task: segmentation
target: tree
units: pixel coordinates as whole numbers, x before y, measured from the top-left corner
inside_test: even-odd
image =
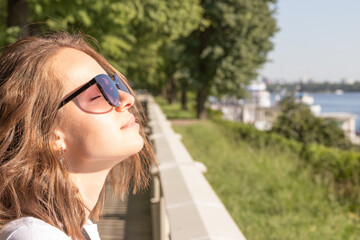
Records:
[[[20,32],[21,27],[25,27],[27,23],[26,19],[27,9],[27,4],[26,0],[13,0],[15,1],[7,0],[0,0],[0,9],[4,11],[0,11],[0,19],[3,21],[0,21],[0,52],[3,51],[1,47],[10,43],[15,42]],[[29,33],[26,31],[24,31],[23,35],[27,35]]]
[[[27,5],[27,1],[25,0],[7,0],[7,13],[8,11],[7,20],[7,27],[19,26],[20,28],[24,29],[23,31],[23,35],[25,36],[30,35],[26,26],[28,22],[27,21],[28,12]]]
[[[334,121],[324,119],[314,116],[308,105],[296,102],[294,96],[290,96],[283,99],[281,103],[281,113],[276,120],[271,131],[278,133],[288,138],[294,139],[302,143],[305,148],[308,144],[316,142],[330,147],[335,147],[343,149],[348,149],[351,147],[351,143],[346,137],[344,133]]]
[[[164,98],[165,96],[170,104],[176,100],[177,100],[177,94],[180,89],[181,97],[181,104],[183,110],[187,110],[187,92],[191,85],[192,80],[190,75],[188,66],[191,66],[192,62],[192,57],[183,52],[185,47],[183,43],[179,39],[166,45],[166,49],[164,51],[164,60],[163,70],[167,77],[167,79],[164,91],[165,93]]]
[[[246,85],[252,79],[256,77],[256,72],[259,67],[266,62],[267,53],[272,49],[273,45],[270,40],[277,30],[274,17],[275,9],[274,5],[277,0],[228,0],[224,1],[210,0],[202,0],[201,5],[204,9],[204,13],[202,21],[199,26],[185,41],[187,48],[186,50],[188,54],[193,54],[194,63],[189,68],[197,90],[197,114],[199,118],[206,118],[205,103],[209,94],[229,94],[238,95],[240,84]]]
[[[159,91],[170,76],[163,71],[166,60],[166,54],[171,56],[171,53],[163,53],[164,47],[179,38],[187,36],[191,31],[197,27],[201,13],[201,8],[198,0],[174,0],[170,1],[164,0],[135,0],[131,1],[107,0],[61,0],[57,1],[47,0],[27,0],[28,6],[28,21],[32,27],[32,33],[40,34],[48,29],[65,30],[71,32],[82,32],[90,35],[96,39],[103,55],[120,71],[127,76],[133,87],[147,89],[151,91]],[[6,36],[0,34],[1,46]],[[17,35],[20,26],[16,26],[15,32],[12,36]],[[4,0],[0,0],[1,6],[5,5]],[[4,32],[12,30],[8,27]],[[13,37],[10,42],[16,41]],[[93,42],[96,48],[97,43]]]
[[[188,36],[193,30],[197,28],[203,11],[198,0],[194,1],[186,1],[180,1],[177,3],[173,1],[178,8],[176,14],[171,14],[173,19],[172,28],[181,26],[176,37],[166,40],[162,46],[160,51],[163,61],[158,72],[163,72],[165,75],[161,85],[163,88],[164,97],[166,97],[170,103],[176,100],[178,89],[179,91],[179,84],[183,85],[184,80],[183,79],[186,75],[187,69],[183,66],[189,63],[185,62],[186,56],[184,56],[184,45],[181,41],[184,37]]]

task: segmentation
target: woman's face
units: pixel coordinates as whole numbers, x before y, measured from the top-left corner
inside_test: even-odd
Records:
[[[128,111],[134,103],[134,97],[126,92],[119,91],[121,99],[121,105],[105,113],[97,114],[86,112],[75,103],[77,101],[71,101],[58,111],[63,111],[62,118],[55,131],[57,148],[62,147],[64,150],[64,159],[71,172],[92,172],[99,171],[111,168],[116,164],[140,151],[144,145],[143,140],[139,133],[139,125],[134,122],[134,116]],[[70,48],[63,48],[54,56],[53,67],[55,73],[62,77],[64,88],[64,97],[86,83],[98,74],[106,74],[105,70],[92,58],[83,52]],[[92,88],[97,87],[93,84]]]

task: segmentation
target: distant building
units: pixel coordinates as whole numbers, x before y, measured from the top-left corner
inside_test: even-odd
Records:
[[[307,84],[309,82],[309,78],[306,76],[302,76],[304,77],[300,78],[300,83],[303,84]]]
[[[345,78],[341,80],[341,83],[344,84],[349,85],[353,85],[355,83],[355,79],[351,78]]]
[[[247,88],[247,89],[251,94],[253,104],[254,102],[257,106],[262,107],[270,107],[271,105],[270,92],[266,90],[266,83],[262,81],[252,81],[248,87]]]
[[[355,124],[356,115],[348,113],[342,112],[332,112],[330,113],[322,113],[321,112],[320,117],[327,119],[331,119],[335,121],[338,125],[344,132],[351,142],[355,144],[360,144],[360,140],[358,136],[356,134],[356,122]]]
[[[241,109],[239,117],[239,121],[245,123],[254,125],[257,129],[262,130],[270,130],[271,128],[273,123],[280,112],[280,107],[279,105],[275,105],[270,107],[261,107],[255,104],[245,104],[241,106]]]
[[[268,84],[272,84],[270,83],[272,82],[270,78],[264,76],[262,79],[263,82],[268,85]]]

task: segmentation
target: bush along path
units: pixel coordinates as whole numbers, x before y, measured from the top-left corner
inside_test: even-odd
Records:
[[[298,142],[284,137],[278,134],[260,131],[250,125],[222,120],[218,118],[213,120],[225,130],[234,133],[234,137],[240,141],[245,141],[258,148],[271,147],[275,147],[281,150],[289,150],[297,154],[300,160],[300,164],[304,167],[310,167],[313,173],[314,178],[319,179],[326,183],[331,182],[336,189],[337,195],[341,201],[346,201],[351,205],[351,209],[360,213],[360,152],[353,150],[343,150],[324,146],[320,144],[312,143],[308,144],[305,146]]]

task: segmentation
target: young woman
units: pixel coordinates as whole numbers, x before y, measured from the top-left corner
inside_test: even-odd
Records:
[[[97,221],[102,211],[105,194],[104,182],[108,179],[117,193],[124,195],[131,183],[134,193],[137,189],[147,186],[150,166],[153,156],[143,131],[142,120],[139,103],[136,99],[124,76],[120,73],[95,51],[90,46],[81,36],[72,36],[66,33],[60,33],[45,38],[37,37],[24,38],[7,47],[0,59],[0,220],[1,228],[0,239],[99,239],[96,226],[90,219]]]

